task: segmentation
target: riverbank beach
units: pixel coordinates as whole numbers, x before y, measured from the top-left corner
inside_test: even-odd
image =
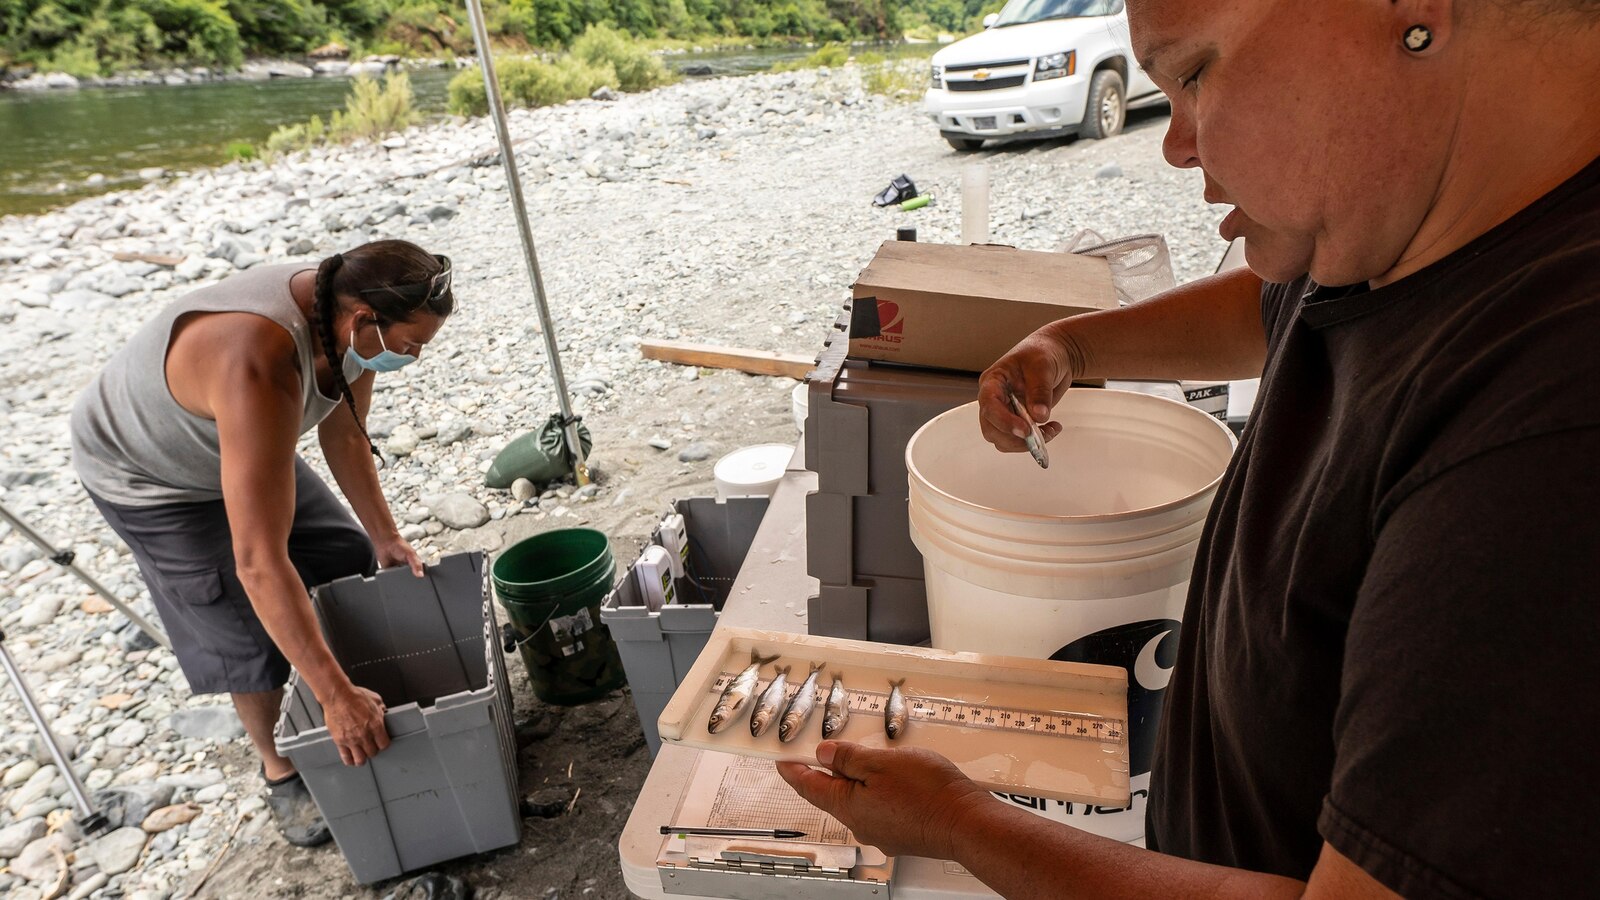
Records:
[[[462,549],[497,550],[535,531],[580,524],[611,534],[616,556],[629,559],[672,499],[713,494],[712,463],[740,445],[795,441],[789,381],[642,360],[640,340],[677,339],[802,354],[815,353],[873,250],[905,225],[930,242],[958,240],[960,166],[976,159],[990,168],[992,240],[1044,251],[1085,227],[1108,235],[1165,232],[1180,281],[1208,273],[1223,253],[1197,172],[1173,171],[1159,157],[1164,115],[1137,112],[1126,135],[1102,142],[1046,142],[957,157],[912,106],[869,93],[855,67],[686,82],[612,102],[584,101],[509,116],[574,402],[595,437],[593,487],[561,487],[525,502],[482,486],[484,469],[509,438],[538,426],[556,405],[489,124],[481,119],[417,127],[384,144],[334,147],[260,164],[226,166],[83,201],[43,215],[0,219],[0,486],[0,500],[79,556],[78,562],[149,614],[132,557],[101,521],[68,466],[67,412],[73,398],[142,321],[185,292],[271,261],[313,260],[376,238],[404,237],[452,259],[457,310],[418,363],[378,381],[369,428],[390,462],[381,479],[404,534],[427,560]],[[287,848],[260,812],[259,779],[238,729],[189,696],[170,653],[143,645],[124,622],[13,535],[0,540],[0,599],[9,643],[92,790],[113,789],[130,804],[198,804],[194,819],[116,852],[61,830],[49,839],[106,875],[105,886],[145,900],[185,894],[216,861],[204,896],[329,897],[358,893],[337,851]],[[615,840],[650,763],[636,717],[626,696],[568,710],[539,703],[515,675],[527,793],[555,791],[572,808],[554,820],[528,819],[523,850],[452,865],[486,897],[623,897]],[[0,689],[0,804],[41,817],[68,804],[12,691]],[[9,897],[37,895],[50,881],[54,857],[29,829],[0,885]],[[903,172],[937,202],[913,213],[872,207],[870,199]],[[327,478],[319,452],[305,443],[306,458]]]

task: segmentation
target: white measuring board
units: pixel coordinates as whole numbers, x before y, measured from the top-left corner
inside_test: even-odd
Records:
[[[846,686],[851,714],[839,739],[874,747],[923,747],[947,757],[971,779],[990,790],[1107,806],[1126,805],[1129,797],[1126,722],[1126,670],[1116,667],[1026,659],[725,627],[719,627],[659,718],[661,740],[742,755],[815,764],[826,698],[836,674]],[[818,676],[816,706],[803,732],[790,743],[780,741],[776,722],[760,739],[750,735],[750,714],[780,667],[788,667],[788,696],[792,698],[815,662],[826,664]],[[726,685],[750,663],[752,651],[778,660],[762,667],[756,695],[739,710],[733,723],[717,734],[709,733],[709,717]],[[889,741],[883,724],[891,680],[900,680],[909,720],[900,739]]]

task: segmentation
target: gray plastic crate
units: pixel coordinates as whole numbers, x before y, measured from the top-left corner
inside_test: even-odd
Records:
[[[451,859],[513,845],[521,838],[512,704],[481,552],[446,556],[420,580],[404,568],[383,571],[374,578],[349,577],[315,589],[312,601],[331,651],[354,683],[383,697],[391,745],[361,767],[344,766],[324,723],[322,708],[296,671],[291,677],[275,738],[277,750],[295,763],[357,880],[368,884]]]
[[[977,375],[851,359],[847,355],[851,307],[846,305],[820,356],[817,369],[810,373],[805,434],[807,467],[818,474],[818,490],[807,498],[807,572],[822,583],[808,606],[808,627],[811,634],[918,645],[929,638],[922,558],[910,539],[907,500],[909,489],[904,454],[910,439],[927,420],[977,398]]]
[[[707,642],[770,502],[767,497],[746,497],[720,502],[713,498],[693,498],[675,502],[674,511],[684,516],[691,543],[689,569],[700,586],[686,578],[675,582],[676,602],[652,612],[645,606],[631,566],[601,608],[601,617],[617,644],[648,748],[653,757],[660,747],[656,720]],[[650,543],[661,544],[658,531]]]

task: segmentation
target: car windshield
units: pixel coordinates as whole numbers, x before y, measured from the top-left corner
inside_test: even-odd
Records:
[[[1107,16],[1119,11],[1123,0],[1009,0],[1000,12],[994,27],[1003,27],[1053,19]]]

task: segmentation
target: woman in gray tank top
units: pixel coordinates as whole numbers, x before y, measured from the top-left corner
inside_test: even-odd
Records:
[[[93,501],[132,550],[194,693],[229,693],[262,760],[270,807],[285,838],[307,847],[330,837],[291,762],[275,753],[272,735],[290,665],[298,669],[324,708],[328,728],[345,764],[359,765],[388,745],[380,697],[350,682],[325,642],[308,599],[307,586],[401,564],[422,575],[422,561],[399,533],[379,485],[376,452],[364,425],[376,373],[393,371],[416,359],[454,308],[450,262],[402,240],[372,242],[313,266],[261,266],[179,299],[140,329],[78,398],[71,420],[74,465]],[[315,426],[329,468],[360,524],[296,453],[297,438]]]

